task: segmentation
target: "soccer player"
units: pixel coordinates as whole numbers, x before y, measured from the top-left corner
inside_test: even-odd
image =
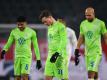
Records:
[[[85,11],[85,14],[86,20],[82,21],[82,22],[80,26],[80,33],[78,41],[76,50],[75,51],[75,59],[76,57],[75,62],[77,66],[79,63],[79,55],[80,57],[79,53],[79,49],[82,43],[83,44],[84,42],[85,48],[85,55],[86,67],[88,71],[88,80],[98,80],[98,67],[100,63],[102,55],[101,42],[101,34],[103,35],[104,39],[106,42],[107,44],[107,32],[105,24],[103,21],[95,17],[95,13],[93,8],[92,7],[88,7]]]
[[[21,80],[21,76],[22,78],[22,80],[28,80],[28,75],[30,72],[31,63],[32,59],[31,44],[32,41],[34,48],[34,50],[36,54],[35,54],[37,58],[37,61],[36,68],[39,70],[41,67],[40,55],[37,41],[36,32],[32,29],[28,27],[26,18],[23,16],[21,16],[17,18],[17,27],[11,31],[9,38],[0,55],[0,59],[1,57],[3,60],[4,56],[9,48],[12,44],[14,41],[15,43],[15,53],[14,66],[14,70],[15,80]]]
[[[66,27],[60,22],[55,20],[52,15],[48,10],[43,10],[45,11],[42,11],[40,15],[40,19],[44,24],[48,26],[48,46],[49,50],[48,51],[48,55],[45,67],[45,72],[46,80],[52,80],[54,76],[55,77],[56,77],[62,80],[68,80],[68,70],[67,63],[68,65],[67,58],[68,58],[66,50],[67,39],[66,32]]]
[[[68,60],[68,65],[70,62],[71,56],[74,57],[74,51],[76,47],[77,43],[77,40],[76,35],[74,30],[68,27],[67,28],[66,22],[62,19],[58,19],[59,21],[63,23],[66,27],[67,33],[67,46]]]

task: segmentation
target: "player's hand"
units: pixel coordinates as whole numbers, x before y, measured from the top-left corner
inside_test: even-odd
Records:
[[[3,50],[2,51],[0,54],[0,59],[4,59],[4,56],[6,52],[7,51]]]
[[[77,66],[79,63],[79,57],[75,57],[75,65]]]
[[[75,49],[75,54],[74,52],[75,56],[75,65],[77,66],[79,63],[79,55],[80,57],[79,53],[79,49]]]
[[[55,63],[59,55],[59,53],[57,52],[55,52],[50,59],[51,64],[52,63]]]
[[[39,60],[37,60],[36,67],[38,70],[42,67],[41,61]]]

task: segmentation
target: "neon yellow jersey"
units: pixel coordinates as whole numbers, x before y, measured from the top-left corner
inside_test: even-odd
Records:
[[[6,50],[6,52],[14,41],[15,43],[15,58],[18,57],[26,57],[24,58],[28,57],[26,58],[31,57],[32,57],[31,46],[31,41],[33,43],[34,49],[37,59],[38,60],[40,60],[40,55],[38,47],[37,39],[36,34],[34,30],[28,27],[27,27],[23,30],[25,31],[21,31],[17,28],[13,29],[10,34],[9,38],[6,44],[7,45],[5,45],[3,50]]]
[[[49,55],[51,55],[55,53],[55,52],[59,52],[62,56],[67,55],[66,52],[67,39],[66,32],[66,28],[63,24],[58,21],[57,21],[52,24],[53,25],[48,26],[48,43],[49,51]]]
[[[96,18],[91,22],[90,22],[87,20],[85,20],[81,23],[80,28],[80,34],[83,35],[84,35],[85,41],[85,54],[88,55],[98,54],[102,54],[101,43],[101,34],[104,35],[102,34],[107,33],[106,27],[104,22]]]

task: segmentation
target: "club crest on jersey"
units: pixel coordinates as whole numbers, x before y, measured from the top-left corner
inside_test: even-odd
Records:
[[[28,64],[26,64],[25,69],[28,70]]]
[[[87,34],[88,39],[91,39],[93,36],[93,32],[91,31],[87,31],[86,36]]]
[[[21,45],[23,45],[24,44],[26,40],[22,37],[18,39],[18,43]]]

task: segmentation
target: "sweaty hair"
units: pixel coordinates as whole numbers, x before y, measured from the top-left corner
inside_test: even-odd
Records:
[[[25,16],[20,16],[17,18],[17,22],[26,22],[27,21]]]
[[[43,10],[40,15],[39,17],[40,21],[43,17],[48,17],[53,15],[50,13],[51,12],[47,10]]]

